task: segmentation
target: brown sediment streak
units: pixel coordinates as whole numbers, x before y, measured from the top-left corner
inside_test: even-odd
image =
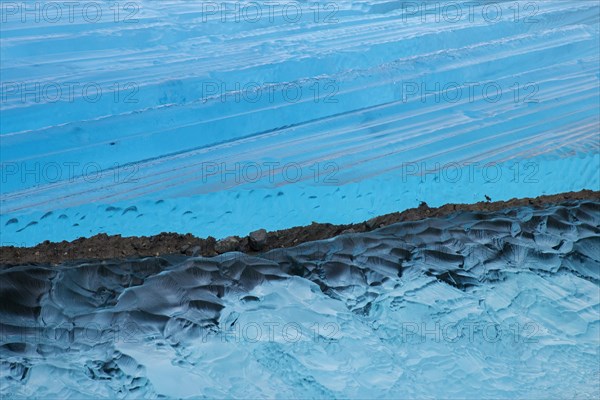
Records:
[[[49,263],[56,264],[69,261],[82,260],[120,259],[177,254],[194,255],[211,257],[227,251],[238,251],[246,253],[256,253],[256,244],[252,245],[248,237],[233,236],[219,241],[212,237],[199,238],[190,234],[162,233],[154,236],[144,237],[123,237],[116,235],[99,234],[88,238],[81,238],[70,242],[64,241],[56,243],[47,241],[32,247],[16,247],[10,246],[0,247],[0,265],[12,265],[38,263]],[[262,252],[274,249],[291,247],[307,242],[331,238],[341,234],[367,232],[385,226],[404,221],[416,221],[424,219],[445,217],[460,212],[481,212],[484,219],[486,213],[521,207],[541,208],[553,205],[563,205],[577,201],[588,200],[598,202],[600,211],[600,191],[583,190],[583,191],[540,196],[535,198],[512,199],[507,201],[481,202],[470,204],[449,204],[436,208],[430,208],[424,202],[418,207],[399,212],[378,216],[368,221],[352,224],[335,225],[326,223],[313,223],[307,226],[295,227],[266,233],[266,238],[260,246]]]

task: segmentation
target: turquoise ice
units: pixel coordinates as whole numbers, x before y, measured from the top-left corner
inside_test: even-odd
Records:
[[[596,398],[600,387],[600,290],[600,205],[596,200],[536,211],[526,207],[490,214],[483,220],[480,213],[465,213],[446,218],[396,224],[368,233],[352,234],[252,256],[233,252],[212,258],[172,256],[122,261],[103,261],[6,267],[0,270],[0,345],[0,390],[13,398],[68,399],[94,398],[243,399],[253,398],[310,399],[411,399],[416,398],[499,399]]]
[[[497,200],[585,189],[600,190],[600,139],[600,4],[596,1],[388,1],[208,2],[175,0],[101,1],[87,2],[0,2],[0,245],[31,245],[97,234],[147,235],[170,231],[217,237],[319,222],[349,223],[416,206]],[[598,398],[600,347],[600,218],[598,201],[585,201],[537,210],[525,207],[488,214],[470,213],[397,224],[367,233],[352,234],[255,255],[228,253],[211,258],[178,256],[0,267],[0,394],[15,398]]]
[[[3,244],[32,245],[45,240],[69,240],[102,232],[126,235],[151,235],[162,231],[189,232],[202,236],[244,235],[257,228],[277,229],[318,222],[348,223],[415,206],[424,201],[434,207],[450,202],[492,201],[599,187],[599,5],[596,1],[490,2],[290,2],[259,6],[251,2],[143,1],[125,3],[102,1],[69,9],[42,1],[24,10],[19,3],[2,2],[1,68],[2,84],[0,224]]]

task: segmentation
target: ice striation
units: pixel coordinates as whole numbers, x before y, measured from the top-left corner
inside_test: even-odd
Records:
[[[598,371],[600,367],[600,202],[581,201],[539,210],[523,207],[490,214],[462,213],[447,218],[398,223],[368,233],[345,234],[332,239],[254,255],[231,252],[214,258],[171,256],[115,261],[69,263],[57,266],[41,265],[5,266],[1,271],[1,392],[15,398],[529,398],[596,398],[600,387]]]
[[[256,1],[96,0],[90,4],[73,2],[74,20],[69,20],[68,2],[44,0],[24,8],[25,2],[2,2],[0,32],[1,118],[0,125],[0,223],[3,245],[32,246],[47,240],[70,240],[102,233],[138,236],[169,231],[222,238],[232,235],[245,235],[259,227],[274,231],[317,221],[345,224],[415,207],[423,200],[432,206],[483,201],[486,195],[501,200],[600,188],[600,156],[598,99],[600,95],[600,2],[591,0],[427,1],[352,0],[266,2],[258,19]],[[97,22],[89,22],[97,8],[102,14]],[[64,14],[55,22],[57,6]],[[33,11],[38,4],[42,18]]]

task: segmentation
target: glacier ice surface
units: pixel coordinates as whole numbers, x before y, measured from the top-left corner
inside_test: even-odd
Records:
[[[524,207],[491,214],[463,213],[447,218],[398,223],[368,233],[352,234],[253,256],[232,252],[213,258],[174,256],[127,260],[5,267],[0,272],[1,361],[0,390],[14,398],[506,398],[596,398],[600,387],[600,202],[586,201],[539,210]]]
[[[3,2],[0,44],[2,86],[0,217],[3,245],[32,246],[45,240],[71,240],[96,234],[151,235],[166,231],[218,237],[245,235],[258,228],[274,230],[318,222],[350,223],[417,206],[421,200],[432,206],[483,201],[485,194],[496,200],[599,188],[600,143],[598,139],[600,83],[600,4],[593,0],[403,2],[382,0],[296,1],[276,2],[273,19],[265,8],[259,22],[227,20],[209,10],[215,5],[253,5],[252,1],[227,2],[138,0],[134,2],[97,0],[92,3],[104,12],[101,21],[88,24],[81,16],[82,3],[75,7],[75,21],[69,21],[66,8],[59,23],[8,10],[25,2]],[[433,3],[447,14],[427,13],[425,19],[410,8]],[[98,85],[104,95],[92,102],[82,94],[85,84]],[[303,12],[297,23],[281,13],[285,7]],[[48,89],[48,96],[36,96],[35,85]],[[66,83],[79,83],[71,99]],[[55,102],[55,84],[65,95]],[[121,20],[114,22],[115,8],[121,9]],[[463,16],[453,17],[459,6]],[[303,94],[295,101],[295,89]]]

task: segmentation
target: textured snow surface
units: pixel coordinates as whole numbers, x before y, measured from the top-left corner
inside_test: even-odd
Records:
[[[14,398],[314,398],[597,398],[600,382],[600,202],[583,202],[534,211],[526,207],[488,215],[466,213],[447,218],[397,224],[368,233],[347,235],[255,256],[231,253],[212,258],[148,258],[115,263],[109,261],[51,266],[19,266],[2,270],[1,317],[2,325],[0,390]]]
[[[99,233],[141,235],[172,231],[207,236],[243,235],[258,228],[273,230],[318,222],[349,223],[427,203],[432,206],[483,201],[486,194],[497,200],[600,188],[599,167],[600,4],[594,0],[498,1],[468,1],[446,2],[354,1],[276,2],[272,13],[266,7],[256,23],[251,2],[159,1],[141,0],[133,2],[95,1],[82,18],[84,2],[74,8],[74,21],[63,5],[63,17],[54,22],[56,8],[42,9],[36,21],[35,11],[3,7],[0,43],[2,86],[0,218],[3,244],[33,245],[44,240],[70,240]],[[96,23],[94,11],[98,8],[103,15]]]

